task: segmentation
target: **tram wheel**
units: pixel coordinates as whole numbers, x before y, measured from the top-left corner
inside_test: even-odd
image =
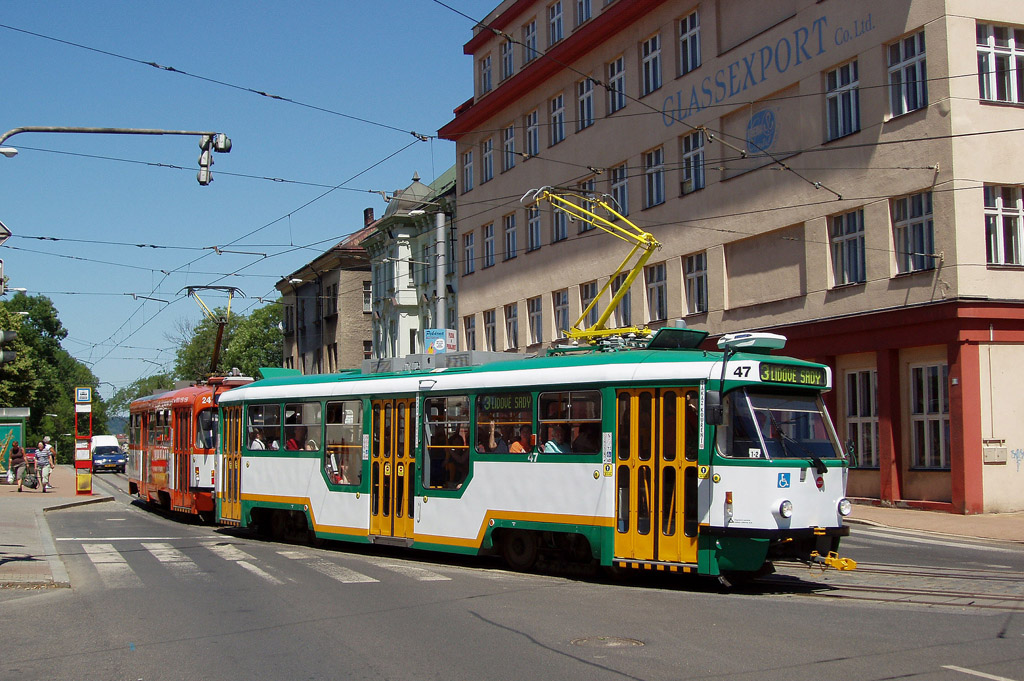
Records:
[[[526,571],[533,567],[538,557],[538,544],[534,533],[522,530],[511,530],[504,537],[502,543],[502,556],[509,567],[516,571]]]

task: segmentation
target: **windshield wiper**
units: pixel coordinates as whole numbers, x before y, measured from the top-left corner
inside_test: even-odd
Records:
[[[767,412],[776,433],[776,438],[780,444],[784,453],[789,453],[786,444],[787,440],[803,451],[804,456],[800,457],[809,460],[814,466],[816,473],[820,475],[824,475],[828,472],[828,468],[820,458],[803,446],[803,444],[791,437],[785,434],[776,418],[769,408]]]

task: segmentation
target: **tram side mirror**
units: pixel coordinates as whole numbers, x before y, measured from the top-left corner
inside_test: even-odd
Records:
[[[721,425],[723,421],[723,412],[721,402],[721,396],[719,391],[708,391],[705,396],[705,420],[708,425]]]

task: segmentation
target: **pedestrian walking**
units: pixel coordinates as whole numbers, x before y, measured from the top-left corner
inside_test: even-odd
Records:
[[[18,492],[23,492],[23,482],[27,467],[25,453],[18,442],[14,441],[11,447],[9,463],[9,468],[13,473],[13,479],[18,482]]]
[[[38,450],[36,454],[36,470],[39,477],[41,488],[41,492],[44,493],[52,488],[49,484],[49,477],[55,463],[55,453],[51,445],[49,436],[45,436],[43,442],[38,443]]]

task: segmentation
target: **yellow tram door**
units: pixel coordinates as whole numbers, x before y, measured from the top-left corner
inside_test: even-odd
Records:
[[[224,408],[224,421],[221,446],[222,452],[221,480],[218,481],[220,489],[220,512],[221,520],[228,523],[240,523],[241,519],[240,477],[241,473],[242,417],[242,406],[232,406]]]
[[[371,504],[370,535],[413,538],[413,520],[415,472],[414,424],[415,401],[411,399],[393,400],[374,400],[371,406],[372,429],[371,464]]]

